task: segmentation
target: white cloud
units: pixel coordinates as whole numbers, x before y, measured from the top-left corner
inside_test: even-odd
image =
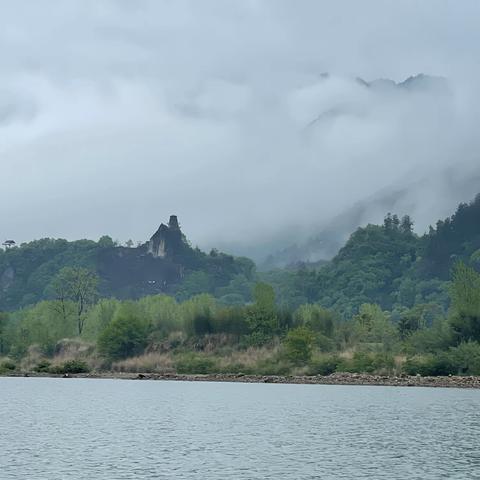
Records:
[[[171,213],[177,214],[191,240],[204,246],[275,241],[287,228],[303,236],[356,203],[386,190],[407,188],[410,193],[397,201],[397,209],[414,214],[420,230],[479,189],[473,180],[478,173],[479,70],[477,66],[480,36],[475,20],[480,12],[479,2],[424,1],[325,2],[273,0],[241,2],[231,1],[50,1],[3,3],[0,7],[0,161],[1,173],[0,208],[3,235],[21,241],[43,236],[96,237],[106,233],[121,239],[144,239]],[[366,79],[389,78],[399,81],[421,72],[447,77],[450,93],[429,87],[412,91],[378,83],[369,88],[354,79],[358,76]],[[382,214],[372,207],[370,221]]]

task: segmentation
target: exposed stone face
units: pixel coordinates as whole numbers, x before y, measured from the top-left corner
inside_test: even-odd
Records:
[[[148,243],[148,251],[154,258],[164,258],[167,256],[171,256],[180,251],[182,243],[182,234],[178,222],[177,216],[171,214],[169,221],[168,226],[162,223],[156,232],[153,234]]]
[[[167,240],[169,227],[168,227],[162,223],[156,232],[152,236],[149,241],[148,246],[148,252],[152,255],[157,258],[157,257],[164,258],[166,255],[166,242]]]

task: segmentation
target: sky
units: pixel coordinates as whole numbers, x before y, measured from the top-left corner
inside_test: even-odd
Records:
[[[19,0],[15,2],[0,1],[0,238],[21,242],[43,237],[98,238],[105,233],[120,241],[148,239],[162,221],[175,213],[192,244],[207,248],[217,246],[235,252],[247,252],[257,245],[279,246],[304,239],[361,202],[369,205],[360,221],[380,221],[385,213],[375,202],[392,191],[402,192],[391,206],[397,214],[411,213],[420,233],[438,218],[450,215],[459,201],[467,201],[480,191],[479,126],[480,114],[480,3],[476,0],[451,1],[433,0],[376,1],[268,0],[136,0]],[[358,80],[392,79],[397,83],[421,73],[446,80],[440,89],[436,80],[408,89],[380,83],[368,87]]]

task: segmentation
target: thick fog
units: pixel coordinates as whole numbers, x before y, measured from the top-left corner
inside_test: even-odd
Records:
[[[42,237],[97,238],[105,233],[120,241],[146,239],[171,214],[176,214],[191,242],[205,248],[216,246],[236,252],[263,253],[312,236],[353,209],[352,228],[359,222],[380,221],[387,210],[412,214],[419,232],[480,191],[480,94],[479,1],[349,1],[217,0],[88,1],[39,0],[0,3],[0,162],[1,168],[0,239],[12,238],[18,242]]]

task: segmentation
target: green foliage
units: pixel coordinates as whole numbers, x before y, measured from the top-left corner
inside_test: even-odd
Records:
[[[253,373],[259,375],[289,375],[291,372],[291,363],[284,359],[273,356],[269,358],[259,361],[255,366]]]
[[[54,291],[57,302],[65,321],[67,320],[68,310],[65,304],[74,305],[74,313],[76,320],[78,335],[81,335],[85,324],[86,312],[95,301],[97,294],[98,277],[94,272],[84,268],[78,267],[63,267],[52,281],[51,288]]]
[[[98,339],[98,348],[100,353],[112,360],[121,359],[126,357],[140,354],[146,346],[148,337],[148,326],[143,318],[140,317],[134,307],[130,304],[126,304],[119,309],[111,322],[100,335]]]
[[[324,355],[313,358],[309,363],[308,368],[308,375],[316,375],[327,376],[332,374],[336,371],[339,364],[340,364],[340,358],[336,355]]]
[[[11,316],[12,329],[9,341],[17,356],[22,356],[30,345],[37,344],[45,355],[52,355],[56,344],[60,339],[74,336],[77,332],[75,322],[71,319],[66,319],[58,312],[52,308],[52,302],[43,301],[28,309],[20,310]]]
[[[459,260],[467,261],[471,258],[474,262],[476,258],[475,253],[480,247],[480,195],[477,195],[475,199],[468,204],[464,203],[459,205],[454,215],[442,221],[438,221],[434,230],[432,227],[429,233],[424,240],[424,248],[422,266],[423,272],[428,275],[438,277],[445,280],[449,278],[450,272],[453,265]]]
[[[409,335],[405,340],[404,347],[406,352],[410,354],[419,353],[434,353],[439,351],[448,349],[453,342],[452,330],[449,323],[444,318],[439,318],[435,320],[430,328],[425,328],[417,330]]]
[[[356,351],[351,359],[342,359],[337,366],[337,371],[356,373],[390,373],[394,370],[395,364],[393,356],[391,354],[378,352],[374,353],[360,351]]]
[[[354,333],[359,343],[377,345],[381,350],[390,351],[398,339],[398,335],[397,330],[391,322],[388,316],[378,305],[372,304],[362,304],[357,315],[353,317],[354,325]]]
[[[456,373],[466,375],[480,375],[480,343],[476,342],[465,342],[456,347],[452,347],[449,352],[449,356],[456,369]]]
[[[400,314],[398,322],[398,328],[399,334],[402,340],[406,339],[412,334],[417,331],[431,326],[436,319],[442,318],[443,314],[443,309],[438,305],[430,303],[426,304],[419,304],[409,309],[403,310]]]
[[[217,309],[214,316],[211,320],[212,330],[216,333],[224,333],[239,337],[247,334],[249,330],[245,315],[245,309],[241,307],[225,307]]]
[[[405,373],[412,375],[430,376],[447,375],[480,375],[480,344],[477,342],[465,342],[446,351],[441,351],[420,356],[415,356],[408,358],[404,366]]]
[[[436,354],[429,354],[422,356],[411,357],[407,359],[403,367],[405,373],[409,375],[432,376],[444,376],[454,374],[457,372],[457,368],[448,354],[444,352],[440,352]]]
[[[285,351],[285,358],[296,365],[306,364],[311,359],[315,336],[312,331],[305,327],[297,327],[297,328],[290,330],[287,334],[283,342],[283,346]]]
[[[206,374],[211,373],[215,371],[215,364],[214,360],[206,356],[192,353],[188,353],[179,356],[176,361],[176,369],[178,373],[183,374]]]
[[[7,358],[0,361],[0,374],[10,373],[14,371],[17,367],[16,363],[12,360]]]
[[[213,287],[213,280],[208,273],[201,271],[195,271],[186,276],[181,285],[176,295],[179,300],[185,300],[196,295],[199,295],[206,292],[211,292]]]
[[[269,342],[278,331],[278,318],[275,303],[275,294],[273,288],[269,285],[265,283],[257,283],[254,288],[253,296],[255,300],[255,304],[246,308],[246,320],[249,330],[249,344],[256,346],[260,346]]]
[[[164,259],[156,259],[146,254],[146,244],[135,248],[120,247],[107,236],[102,236],[99,241],[81,240],[72,242],[62,239],[40,239],[5,251],[0,249],[0,310],[9,310],[32,305],[44,299],[58,298],[57,288],[60,284],[54,280],[64,268],[83,269],[96,273],[99,277],[98,288],[101,296],[126,299],[139,297],[162,292],[174,295],[183,300],[202,293],[210,293],[220,297],[229,294],[240,294],[243,298],[242,302],[249,301],[250,290],[255,272],[255,265],[251,260],[242,257],[238,258],[218,252],[208,255],[197,249],[192,249],[184,238],[175,253]]]
[[[253,297],[255,302],[255,306],[260,309],[267,311],[275,311],[275,294],[274,290],[271,285],[266,283],[260,282],[254,286],[253,293]]]
[[[202,294],[193,297],[181,304],[181,313],[184,320],[184,328],[188,336],[202,335],[208,333],[212,333],[213,329],[211,324],[213,315],[217,307],[216,301],[214,297],[208,294]]]
[[[115,299],[102,299],[90,308],[86,313],[87,318],[86,319],[84,329],[82,332],[82,338],[92,341],[96,341],[101,332],[105,329],[112,320],[116,312],[120,308],[121,302]],[[145,297],[148,298],[156,298],[154,297]]]
[[[474,205],[459,208],[456,215],[420,239],[412,232],[412,219],[388,214],[382,226],[369,225],[356,231],[331,262],[256,275],[252,262],[213,251],[207,255],[183,242],[181,251],[173,252],[169,258],[151,259],[146,252],[146,245],[136,248],[116,247],[108,237],[96,242],[42,241],[0,252],[0,273],[3,281],[0,291],[0,306],[15,301],[22,306],[46,296],[52,298],[0,316],[0,354],[22,361],[23,366],[37,363],[37,370],[46,373],[79,371],[89,366],[58,364],[58,358],[87,358],[94,352],[85,340],[96,343],[98,352],[111,362],[135,356],[143,357],[129,360],[131,367],[147,362],[184,373],[206,373],[227,372],[283,375],[302,372],[325,376],[336,371],[383,374],[397,372],[401,367],[394,362],[394,355],[407,355],[404,372],[421,375],[478,374],[480,367],[480,276],[475,269],[479,267],[480,233],[465,221],[478,206],[480,197]],[[115,281],[114,270],[123,260],[140,286],[124,284],[113,289],[123,298],[139,296],[135,301],[96,297],[98,267],[98,288],[105,294]],[[436,257],[452,252],[446,265],[458,259],[450,286],[443,274],[434,277]],[[155,271],[166,269],[173,275],[156,284]],[[74,345],[66,356],[60,345]],[[144,296],[144,291],[159,292],[160,287],[164,293]]]
[[[305,326],[314,332],[330,338],[333,336],[336,324],[338,320],[335,313],[319,305],[306,304],[299,307],[294,314],[295,323],[299,325],[303,325]]]
[[[6,273],[7,280],[0,292],[0,309],[13,309],[33,304],[49,297],[48,287],[57,273],[65,266],[76,266],[90,269],[94,268],[96,255],[101,247],[95,242],[87,240],[81,240],[72,242],[62,239],[50,239],[46,238],[23,244],[16,248],[11,248],[6,251],[0,250],[0,275]]]
[[[66,361],[59,365],[49,366],[48,371],[49,373],[60,374],[70,374],[89,373],[91,369],[88,364],[84,361],[80,360],[74,360],[70,360]]]
[[[37,365],[33,368],[33,371],[39,373],[55,373],[50,370],[51,368],[51,362],[47,360],[44,359],[39,361]]]
[[[480,341],[480,275],[472,268],[461,262],[455,266],[453,273],[453,280],[451,288],[452,308],[452,313],[450,319],[453,331],[457,338],[461,341],[473,340]]]

